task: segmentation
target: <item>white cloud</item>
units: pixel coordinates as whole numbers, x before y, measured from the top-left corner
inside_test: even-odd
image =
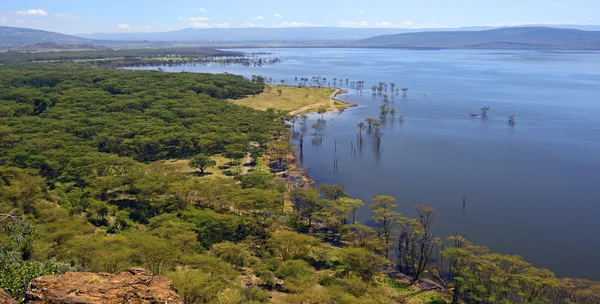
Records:
[[[18,11],[15,13],[19,15],[30,16],[48,16],[48,13],[43,10],[39,9],[35,10],[31,9],[32,10],[22,11]]]
[[[507,20],[509,21],[504,21],[491,24],[481,24],[481,26],[501,27],[504,26],[516,26],[537,25],[573,25],[578,23],[574,21],[554,21],[544,22],[532,21],[526,22],[511,20]]]
[[[118,24],[117,27],[121,29],[131,29],[131,26],[128,24]]]
[[[283,17],[279,14],[277,13],[273,15],[275,16],[274,17],[278,18],[282,18]]]
[[[262,16],[258,15],[254,17],[253,16],[252,20],[262,20],[265,18]]]
[[[415,24],[410,21],[405,21],[398,23],[387,22],[385,21],[377,22],[374,24],[370,24],[365,21],[354,22],[348,21],[340,21],[339,24],[340,27],[361,28],[428,28],[432,26],[424,24]],[[441,27],[443,26],[438,26]]]
[[[369,26],[368,22],[364,21],[355,22],[343,21],[339,21],[339,26],[342,27],[369,27]]]
[[[223,23],[212,23],[211,25],[212,27],[221,28],[227,28],[231,25],[229,23],[225,22]]]
[[[3,23],[8,23],[12,21],[12,19],[4,16],[0,16],[0,23],[5,24]]]
[[[194,17],[190,18],[180,18],[180,20],[184,20],[188,21],[188,25],[193,28],[227,28],[231,26],[228,22],[220,23],[207,23],[209,22],[206,22],[211,20],[210,18],[202,17]]]
[[[358,9],[358,11],[361,15],[362,14],[365,12],[364,9]]]
[[[389,27],[393,26],[393,23],[385,22],[376,22],[375,26],[378,27]]]
[[[211,20],[210,18],[202,17],[191,17],[193,18],[189,18],[188,21],[193,22],[203,22]]]
[[[80,17],[72,15],[73,14],[67,13],[58,13],[53,15],[59,18],[66,19],[79,19]]]
[[[206,23],[198,22],[191,22],[189,25],[190,27],[195,28],[210,28],[210,24]]]
[[[224,23],[213,23],[195,22],[191,22],[189,25],[194,28],[227,28],[231,25],[230,24],[226,22]]]
[[[258,26],[252,23],[244,23],[240,25],[242,26],[240,27],[247,28],[255,27]]]
[[[144,25],[144,29],[151,29],[151,27],[146,25],[145,27]]]
[[[206,11],[207,13],[207,10],[203,8],[195,8],[192,10],[205,13]]]
[[[278,28],[285,27],[322,27],[325,25],[319,24],[313,24],[305,22],[283,22],[283,23],[273,26],[276,27],[280,27]]]
[[[180,16],[177,18],[180,20],[184,20],[186,19]]]
[[[586,19],[590,20],[593,20],[593,17],[589,17]]]

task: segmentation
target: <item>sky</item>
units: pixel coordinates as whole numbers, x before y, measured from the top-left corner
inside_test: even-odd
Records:
[[[79,34],[101,32],[161,32],[187,28],[291,27],[325,26],[331,27],[444,28],[451,28],[471,26],[492,26],[538,24],[561,24],[600,25],[600,0],[404,0],[301,0],[297,1],[283,0],[230,0],[226,1],[154,0],[0,0],[0,25],[33,28],[69,34]]]

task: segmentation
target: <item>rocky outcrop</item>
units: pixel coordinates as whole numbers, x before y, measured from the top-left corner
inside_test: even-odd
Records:
[[[18,304],[18,302],[12,298],[9,294],[4,291],[5,290],[0,289],[0,303],[5,304]]]
[[[26,295],[25,303],[38,304],[90,304],[94,303],[119,304],[125,303],[130,304],[184,304],[177,294],[171,280],[160,276],[155,276],[148,270],[137,267],[116,275],[104,273],[82,273],[70,272],[60,275],[51,275],[38,278],[33,281]]]

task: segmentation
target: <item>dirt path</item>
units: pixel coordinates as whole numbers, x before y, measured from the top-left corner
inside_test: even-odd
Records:
[[[252,166],[246,165],[253,162],[253,159],[250,152],[248,152],[245,158],[242,166],[242,170],[241,174],[244,175],[248,173],[251,168],[252,170]]]
[[[319,108],[325,106],[326,106],[331,109],[329,111],[333,111],[337,110],[334,97],[338,94],[342,92],[342,90],[338,89],[337,89],[328,97],[330,98],[326,101],[321,102],[309,105],[296,110],[290,112],[289,114],[291,115],[295,115],[308,112],[308,111]]]

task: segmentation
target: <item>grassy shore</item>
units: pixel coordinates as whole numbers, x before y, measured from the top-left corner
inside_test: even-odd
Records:
[[[236,104],[246,106],[259,110],[265,110],[269,108],[292,112],[292,114],[298,114],[317,110],[319,108],[325,108],[328,110],[341,110],[352,105],[337,101],[332,99],[338,90],[330,88],[319,88],[305,87],[301,88],[289,86],[268,86],[263,93],[256,96],[251,96],[241,99],[231,101]],[[278,93],[281,89],[281,95]]]

